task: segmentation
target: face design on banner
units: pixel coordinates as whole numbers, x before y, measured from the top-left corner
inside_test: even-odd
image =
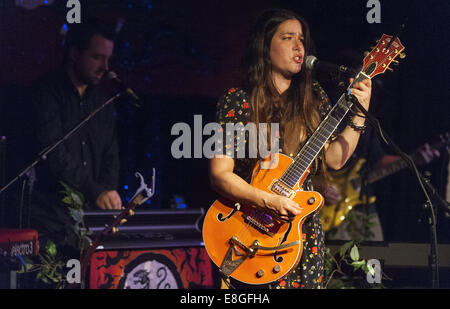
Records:
[[[124,289],[176,289],[180,288],[177,283],[174,276],[169,268],[165,265],[157,261],[153,260],[142,263],[136,266],[131,272],[127,274]]]
[[[163,255],[153,254],[143,254],[134,260],[125,267],[124,273],[119,283],[118,288],[129,289],[184,289],[176,267],[168,258]]]

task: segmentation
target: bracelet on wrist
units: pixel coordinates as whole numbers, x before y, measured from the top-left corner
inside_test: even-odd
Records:
[[[350,127],[355,131],[362,134],[364,133],[367,127],[365,124],[361,126],[354,124],[353,121],[350,121],[349,124]]]

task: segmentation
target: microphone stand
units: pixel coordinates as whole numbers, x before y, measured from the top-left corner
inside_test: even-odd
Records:
[[[428,179],[423,176],[418,170],[414,162],[410,156],[402,151],[399,146],[395,144],[382,128],[378,120],[367,111],[354,96],[347,93],[346,96],[347,100],[352,102],[364,115],[371,125],[377,128],[381,137],[385,143],[389,146],[407,163],[409,168],[414,171],[421,187],[426,197],[427,201],[423,207],[429,210],[429,215],[428,222],[430,230],[430,251],[429,264],[432,274],[432,288],[439,288],[439,276],[438,261],[437,246],[436,223],[435,207],[431,201],[432,196],[438,203],[438,204],[444,212],[449,213],[450,211],[450,204],[443,199],[437,192]],[[431,197],[430,197],[429,193],[431,193]]]
[[[106,101],[100,106],[93,111],[70,130],[61,138],[51,145],[45,148],[39,153],[37,157],[30,165],[25,168],[14,178],[7,184],[0,189],[0,195],[13,184],[17,181],[30,173],[32,169],[42,161],[47,159],[47,156],[62,143],[67,140],[86,123],[99,112],[102,110],[112,102],[121,96],[123,92],[120,92],[115,95]]]

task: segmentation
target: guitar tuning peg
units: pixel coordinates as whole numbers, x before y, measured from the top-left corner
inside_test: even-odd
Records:
[[[386,69],[392,72],[394,71],[392,68],[388,67]]]
[[[364,54],[364,56],[367,56],[371,53],[369,51],[365,51]]]
[[[402,60],[403,59],[406,57],[406,54],[402,52],[402,53],[399,54],[399,56]]]
[[[112,230],[113,233],[115,233],[119,231],[119,229],[115,227],[113,227]]]
[[[127,222],[127,218],[126,220],[125,218],[121,220],[120,223],[121,224],[123,224]]]
[[[129,211],[129,215],[132,216],[134,215],[134,211],[130,209]]]
[[[392,60],[392,62],[394,65],[398,65],[399,63],[400,62],[396,60]]]

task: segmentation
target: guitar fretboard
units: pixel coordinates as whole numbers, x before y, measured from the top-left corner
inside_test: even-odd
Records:
[[[408,167],[408,163],[401,159],[384,166],[377,168],[370,172],[367,180],[369,184],[371,184],[386,177],[394,174],[407,167]],[[431,148],[435,149],[439,149],[443,147],[447,147],[448,143],[448,140],[437,143],[431,145]],[[414,154],[410,154],[411,158],[415,161],[419,158]]]
[[[401,170],[407,167],[407,163],[406,162],[402,160],[398,160],[398,161],[392,163],[387,166],[373,170],[369,175],[368,179],[368,183],[371,184],[386,177],[396,173]]]
[[[294,161],[285,172],[281,178],[284,183],[290,187],[293,188],[296,184],[303,176],[307,170],[311,165],[333,133],[346,115],[353,104],[352,102],[346,100],[345,94],[343,94],[338,101],[318,127],[303,147],[295,158]],[[354,83],[367,79],[367,75],[359,73],[355,79]]]

